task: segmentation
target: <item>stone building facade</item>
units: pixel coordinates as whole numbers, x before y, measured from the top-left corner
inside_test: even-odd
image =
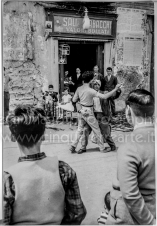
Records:
[[[112,66],[115,75],[118,77],[119,82],[123,82],[125,87],[120,98],[116,100],[118,106],[117,110],[124,108],[124,100],[129,91],[141,84],[146,89],[151,90],[151,77],[153,80],[153,59],[152,55],[153,45],[153,6],[146,3],[142,5],[125,3],[113,3],[108,6],[108,14],[116,15],[117,20],[116,37],[113,39],[93,38],[82,36],[66,34],[51,35],[47,34],[45,25],[48,18],[48,12],[52,13],[58,9],[65,15],[69,9],[76,14],[76,11],[79,15],[79,4],[72,3],[68,5],[65,3],[57,3],[53,2],[49,3],[26,1],[6,1],[3,5],[3,57],[4,79],[9,76],[9,81],[8,86],[10,95],[9,110],[13,110],[18,104],[30,104],[34,106],[42,106],[42,91],[46,91],[49,84],[54,84],[54,90],[60,93],[60,87],[63,82],[63,75],[67,65],[58,65],[59,49],[59,45],[65,43],[69,44],[75,52],[75,47],[79,49],[80,43],[87,47],[95,46],[93,52],[96,56],[92,62],[94,62],[90,69],[90,71],[95,64],[99,64],[100,72],[105,75],[107,66]],[[95,8],[91,7],[90,3],[86,3],[89,12]],[[102,19],[106,8],[100,7]],[[72,53],[69,68],[72,68],[72,59],[76,56]],[[97,6],[95,10],[95,15],[99,16],[96,10]],[[139,57],[136,50],[139,47]],[[134,49],[128,48],[129,44]],[[94,3],[97,4],[101,6],[101,3]],[[68,59],[70,60],[70,55]]]

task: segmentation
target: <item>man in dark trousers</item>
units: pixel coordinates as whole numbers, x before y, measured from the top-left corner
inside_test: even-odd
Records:
[[[117,80],[117,76],[116,78],[112,73],[112,69],[113,68],[109,67],[107,69],[106,68],[107,74],[104,78],[104,90],[109,92],[113,90],[116,86],[118,82]],[[113,117],[115,114],[115,107],[114,96],[113,96],[109,98],[111,110]]]

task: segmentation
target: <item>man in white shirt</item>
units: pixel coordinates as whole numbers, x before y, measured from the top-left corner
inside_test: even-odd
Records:
[[[120,84],[117,85],[114,90],[105,94],[98,93],[97,91],[89,87],[89,82],[92,80],[93,76],[93,72],[92,72],[87,71],[83,73],[83,76],[84,84],[76,90],[75,94],[72,101],[75,103],[79,100],[82,107],[79,117],[78,128],[77,132],[76,139],[73,143],[70,149],[70,150],[72,153],[76,153],[76,150],[75,150],[80,139],[83,133],[84,127],[86,123],[91,127],[93,132],[97,139],[97,143],[101,152],[106,153],[104,146],[103,138],[97,121],[94,115],[93,108],[93,99],[94,97],[98,97],[104,99],[106,99],[113,95],[115,92],[120,86]]]
[[[96,119],[97,119],[100,129],[102,135],[105,142],[108,143],[109,147],[106,147],[105,149],[106,153],[108,151],[115,151],[116,149],[115,143],[114,142],[111,136],[111,127],[109,124],[111,116],[111,113],[109,105],[108,99],[101,99],[97,97],[95,97],[93,98],[94,104],[94,114]],[[89,135],[92,130],[90,126],[87,124],[84,129],[84,132],[81,141],[81,149],[77,152],[78,154],[82,153],[82,150],[86,150],[86,146],[88,145],[88,141]],[[91,84],[91,85],[95,91],[102,92],[100,91],[101,81],[99,80],[93,80]],[[97,143],[96,139],[93,140]],[[93,137],[95,138],[95,136]]]

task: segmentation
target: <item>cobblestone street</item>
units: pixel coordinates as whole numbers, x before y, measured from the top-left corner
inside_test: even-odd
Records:
[[[117,164],[116,159],[116,152],[100,153],[98,148],[96,144],[93,144],[90,140],[87,148],[87,152],[79,155],[70,153],[69,149],[71,141],[74,137],[77,127],[75,126],[70,127],[69,125],[56,124],[54,125],[50,125],[45,134],[46,140],[42,143],[41,151],[44,151],[48,156],[57,155],[59,159],[66,162],[76,171],[79,183],[82,198],[87,210],[87,215],[82,224],[87,225],[96,225],[98,216],[103,209],[103,199],[106,192],[110,189],[112,184],[112,180],[116,177],[116,168]],[[3,139],[3,170],[10,166],[16,163],[20,153],[18,149],[17,144],[10,141],[9,134],[9,130],[8,126],[4,126]],[[119,146],[118,137],[124,137],[124,133],[119,131],[111,133],[117,146]],[[104,146],[107,146],[106,142]],[[80,143],[77,149],[79,149]]]

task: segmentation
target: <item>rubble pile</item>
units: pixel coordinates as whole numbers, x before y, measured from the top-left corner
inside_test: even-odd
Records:
[[[111,127],[112,131],[116,131],[129,132],[133,131],[133,126],[132,126],[128,123],[126,118],[125,115],[125,111],[121,111],[115,114],[117,115],[111,119]]]

